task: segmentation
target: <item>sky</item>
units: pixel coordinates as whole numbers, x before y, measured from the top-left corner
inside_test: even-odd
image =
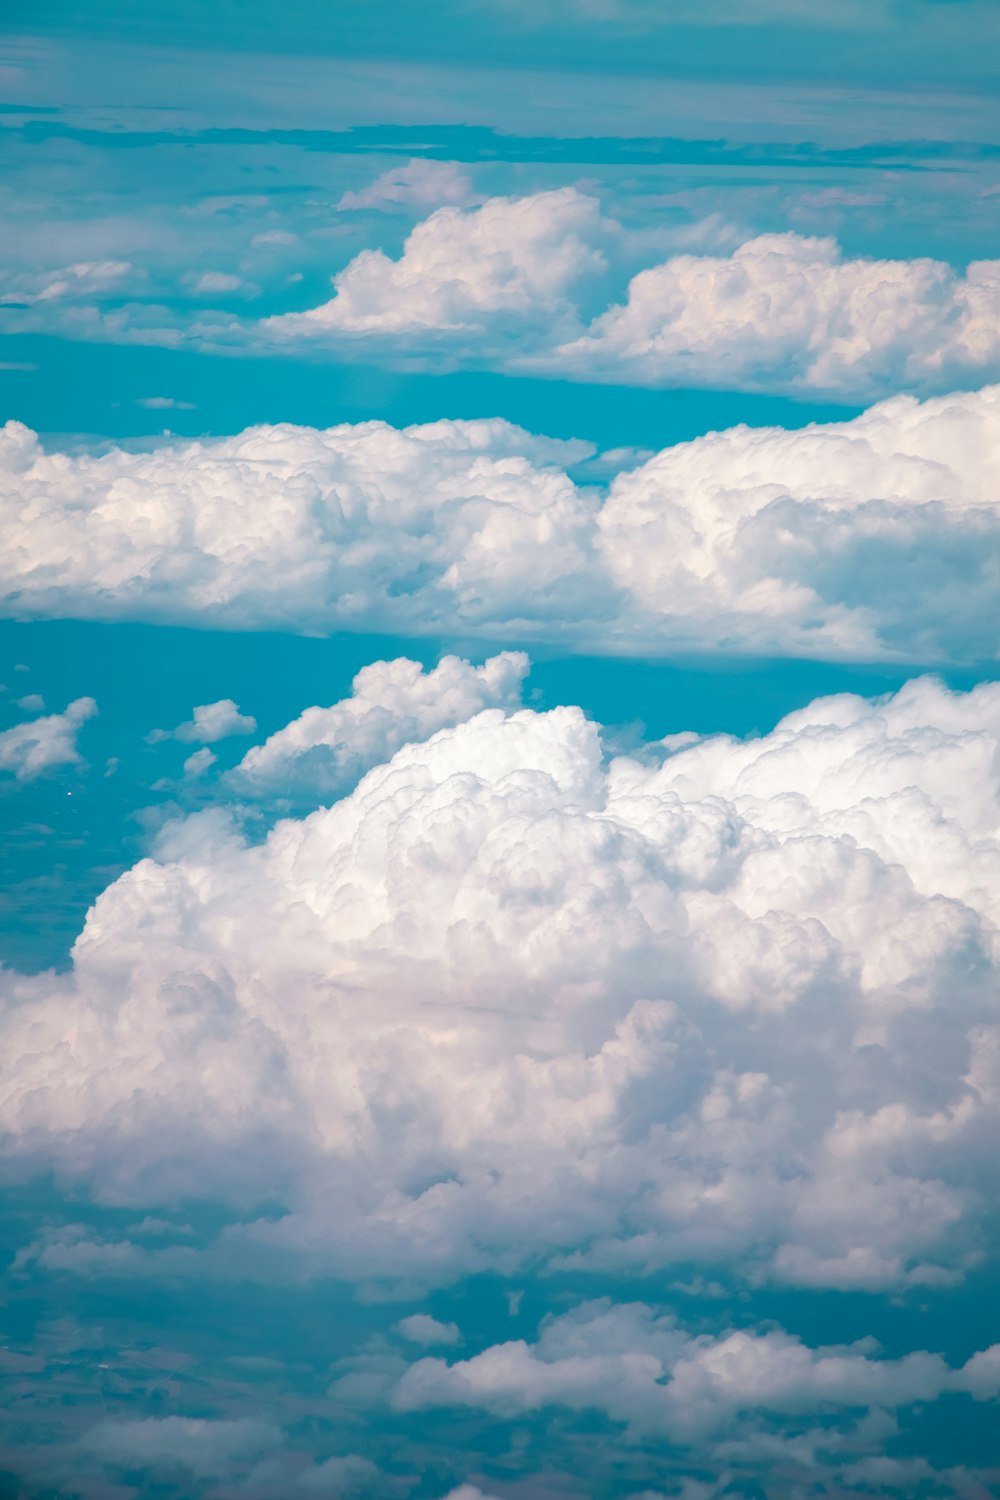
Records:
[[[0,26],[0,1086],[0,1500],[939,1500],[999,1496],[1000,670],[1000,141],[993,0],[224,0],[7,1]]]

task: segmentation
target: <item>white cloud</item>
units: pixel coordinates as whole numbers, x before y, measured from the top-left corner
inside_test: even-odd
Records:
[[[97,713],[97,705],[91,697],[83,697],[70,703],[64,712],[37,718],[0,733],[0,771],[10,771],[21,781],[32,780],[56,766],[79,763],[81,758],[77,748],[77,734],[82,724]]]
[[[851,421],[793,430],[739,427],[677,445],[616,476],[607,491],[574,483],[563,468],[588,458],[589,445],[540,439],[502,421],[446,421],[398,430],[376,422],[321,431],[285,426],[252,428],[234,438],[169,443],[144,453],[113,449],[98,456],[43,453],[29,430],[11,422],[0,436],[3,594],[8,612],[329,631],[343,628],[439,635],[453,633],[627,654],[698,650],[922,661],[991,659],[997,652],[995,609],[1000,551],[1000,387],[923,402],[898,396]]]
[[[462,721],[489,707],[512,708],[519,705],[521,685],[529,664],[525,653],[504,652],[477,668],[456,656],[446,656],[435,668],[424,673],[419,663],[403,658],[372,663],[361,670],[354,679],[351,696],[328,708],[312,707],[247,754],[227,779],[242,791],[287,793],[299,790],[315,802],[353,785],[367,768],[386,761],[406,742],[426,739],[437,730]]]
[[[308,340],[340,351],[363,338],[378,338],[383,358],[395,343],[408,357],[421,350],[427,358],[549,374],[585,381],[779,391],[851,401],[876,399],[898,389],[931,392],[994,378],[1000,373],[1000,260],[973,262],[962,275],[941,261],[846,258],[834,239],[786,232],[759,235],[718,253],[676,253],[649,265],[649,252],[662,254],[669,233],[640,235],[603,214],[597,199],[571,187],[518,198],[491,198],[473,208],[440,207],[411,232],[397,261],[377,249],[365,249],[334,277],[334,298],[304,313],[283,314],[258,322],[249,336],[288,344]],[[387,173],[369,192],[402,190]],[[718,226],[707,224],[693,233],[718,239]],[[647,264],[628,279],[642,253]]]
[[[551,1406],[602,1412],[638,1434],[659,1433],[681,1442],[699,1441],[740,1413],[816,1414],[861,1408],[893,1409],[933,1401],[946,1393],[961,1392],[986,1400],[1000,1393],[1000,1344],[976,1355],[963,1366],[951,1369],[940,1355],[919,1351],[894,1359],[875,1357],[871,1341],[855,1346],[811,1349],[787,1333],[730,1331],[720,1335],[691,1336],[671,1315],[658,1315],[644,1303],[615,1305],[605,1299],[546,1320],[534,1347],[520,1340],[492,1346],[476,1356],[450,1364],[430,1356],[410,1367],[395,1389],[394,1404],[403,1411],[439,1406],[483,1408],[509,1418]]]
[[[408,1341],[425,1346],[440,1345],[454,1345],[461,1342],[461,1335],[458,1326],[451,1322],[445,1323],[429,1315],[417,1313],[400,1320],[396,1325],[396,1331]]]
[[[584,336],[541,357],[561,374],[658,385],[677,384],[826,394],[851,400],[868,399],[893,389],[932,390],[995,375],[1000,365],[1000,261],[976,262],[961,276],[943,262],[844,259],[834,239],[770,234],[747,241],[729,256],[679,255],[634,276],[625,302],[600,316]]]
[[[215,743],[227,736],[253,734],[257,727],[256,720],[251,716],[242,714],[233,699],[222,699],[209,704],[195,706],[191,721],[185,721],[171,730],[154,730],[147,737],[150,743],[156,743],[166,740],[175,740],[185,743],[197,742],[207,744]],[[202,767],[209,762],[201,762]]]
[[[367,335],[393,336],[440,335],[452,340],[490,329],[497,344],[517,349],[526,328],[537,325],[549,339],[579,327],[574,299],[588,280],[603,274],[608,264],[603,247],[622,233],[619,225],[603,217],[597,200],[571,187],[520,198],[494,198],[475,208],[442,207],[411,231],[398,262],[378,250],[364,250],[335,279],[334,299],[308,312],[285,314],[263,320],[258,326],[264,337],[280,341]]]
[[[166,829],[158,849],[103,893],[76,944],[72,976],[7,980],[3,1123],[31,1169],[54,1159],[76,1174],[99,1173],[103,1195],[149,1207],[194,1193],[245,1204],[247,1193],[284,1199],[286,1215],[228,1228],[218,1248],[225,1265],[272,1266],[288,1255],[341,1275],[438,1280],[487,1267],[512,1273],[526,1265],[620,1273],[694,1262],[748,1278],[869,1289],[948,1283],[974,1263],[997,1182],[995,1142],[1000,1112],[1000,1033],[996,1021],[1000,684],[957,695],[925,678],[886,700],[831,697],[790,716],[761,741],[718,737],[604,764],[598,731],[576,710],[485,712],[399,751],[335,806],[278,823],[263,844],[248,847],[219,808]],[[166,1268],[174,1251],[131,1248],[126,1265]],[[69,1260],[82,1268],[116,1250],[73,1243]],[[66,1247],[39,1245],[26,1258],[68,1254]]]
[[[207,270],[200,273],[192,273],[187,280],[195,294],[200,295],[224,294],[247,289],[248,285],[243,278],[235,274],[214,270]]]
[[[344,192],[337,206],[339,210],[383,209],[397,207],[414,207],[425,210],[443,205],[468,205],[474,197],[472,182],[456,162],[441,162],[418,158],[384,172],[368,186],[358,191]]]

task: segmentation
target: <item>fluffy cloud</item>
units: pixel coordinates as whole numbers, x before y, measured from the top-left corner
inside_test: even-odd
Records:
[[[1000,261],[976,262],[961,276],[944,263],[926,259],[904,261],[844,259],[834,239],[769,234],[747,241],[728,257],[678,255],[633,277],[625,302],[599,317],[585,335],[544,357],[561,374],[655,385],[693,384],[712,387],[813,392],[857,401],[894,389],[929,390],[980,380],[1000,367]]]
[[[408,1368],[393,1396],[398,1410],[471,1406],[512,1417],[552,1405],[601,1412],[638,1434],[659,1433],[681,1442],[700,1441],[740,1413],[818,1414],[861,1408],[891,1409],[933,1401],[955,1391],[986,1401],[1000,1393],[1000,1344],[985,1350],[955,1370],[939,1355],[920,1351],[896,1359],[874,1358],[871,1341],[856,1346],[812,1349],[783,1332],[691,1336],[669,1315],[658,1315],[645,1304],[614,1305],[604,1301],[583,1305],[571,1313],[547,1319],[534,1346],[519,1340],[491,1347],[469,1359],[449,1364],[442,1358],[425,1358]]]
[[[570,187],[521,198],[496,197],[469,211],[452,206],[441,207],[410,233],[398,262],[378,250],[363,250],[335,279],[335,298],[305,313],[286,314],[262,320],[261,334],[276,341],[321,340],[345,336],[433,336],[448,342],[490,329],[494,347],[509,346],[514,355],[526,331],[537,327],[547,340],[559,329],[564,335],[578,326],[576,300],[589,280],[602,275],[608,263],[602,246],[621,232],[619,225],[603,217],[597,200]]]
[[[718,737],[605,763],[598,729],[572,707],[542,714],[493,708],[399,751],[332,807],[277,824],[263,844],[247,845],[217,809],[165,830],[158,853],[113,883],[90,912],[68,976],[8,980],[3,1035],[3,1123],[15,1161],[99,1179],[104,1197],[145,1204],[206,1193],[246,1217],[219,1241],[226,1265],[273,1265],[280,1256],[354,1276],[440,1278],[487,1267],[640,1272],[685,1260],[747,1278],[862,1289],[947,1284],[980,1254],[985,1206],[995,1197],[1000,1051],[996,1011],[1000,685],[958,695],[925,678],[886,700],[821,699],[755,742]],[[123,1266],[180,1268],[188,1253],[75,1243],[26,1250],[24,1257],[116,1255]],[[256,1221],[251,1203],[279,1198],[287,1211]]]
[[[384,354],[389,346],[453,362],[531,370],[586,381],[798,392],[857,401],[900,389],[933,391],[995,377],[1000,367],[1000,261],[973,262],[962,275],[938,260],[845,259],[836,241],[784,232],[759,235],[722,254],[679,253],[627,276],[636,257],[656,244],[602,214],[598,200],[571,187],[520,198],[492,198],[473,208],[441,207],[412,230],[397,261],[378,250],[363,250],[334,278],[335,296],[310,311],[267,318],[253,334],[280,343],[308,341],[344,350],[345,341],[377,338]],[[718,235],[718,226],[703,226],[702,235]],[[614,300],[627,281],[624,302]]]
[[[181,1469],[197,1475],[213,1475],[225,1470],[235,1461],[252,1457],[267,1448],[279,1445],[282,1439],[281,1431],[272,1423],[256,1419],[214,1420],[169,1416],[165,1417],[126,1420],[108,1419],[93,1426],[85,1433],[80,1446],[81,1454],[113,1469],[128,1471],[166,1471]]]
[[[851,421],[792,430],[740,427],[677,445],[618,475],[605,491],[572,482],[565,468],[588,458],[588,445],[539,439],[502,421],[443,422],[397,430],[376,422],[319,431],[288,426],[251,428],[237,437],[92,456],[43,453],[29,430],[11,422],[0,437],[4,608],[19,615],[75,615],[320,631],[350,628],[440,635],[455,632],[629,654],[702,649],[930,661],[992,658],[997,652],[994,602],[1000,582],[1000,387],[921,403],[899,396]]]
[[[70,703],[63,713],[45,716],[17,725],[0,734],[0,771],[12,772],[19,781],[30,781],[56,766],[79,763],[81,759],[77,746],[77,736],[81,725],[98,712],[94,698],[83,697]]]
[[[351,696],[327,708],[313,707],[246,754],[227,780],[241,790],[286,795],[298,791],[316,803],[356,782],[367,768],[385,761],[408,741],[425,740],[440,728],[471,718],[476,712],[489,707],[511,708],[519,704],[521,685],[529,665],[525,653],[504,652],[477,668],[455,656],[445,656],[435,669],[424,672],[419,663],[403,658],[372,663],[361,670],[354,679]]]
[[[256,720],[251,716],[242,714],[233,699],[224,699],[211,703],[194,707],[191,721],[185,721],[171,730],[153,730],[147,738],[152,744],[167,740],[175,740],[185,743],[215,743],[229,736],[250,734],[256,731]]]

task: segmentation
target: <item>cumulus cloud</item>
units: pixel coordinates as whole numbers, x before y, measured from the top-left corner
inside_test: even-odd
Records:
[[[490,329],[494,347],[509,346],[513,356],[526,332],[535,326],[548,341],[558,329],[565,335],[578,326],[576,299],[591,279],[602,276],[608,265],[604,245],[621,234],[620,225],[603,217],[598,200],[571,187],[520,198],[497,197],[469,210],[445,205],[415,227],[407,238],[401,258],[396,262],[379,250],[364,250],[335,279],[335,298],[304,313],[289,313],[265,319],[258,326],[263,337],[280,342],[366,336],[393,337],[434,336],[448,343]]]
[[[486,711],[400,750],[334,806],[278,823],[262,844],[248,845],[219,808],[166,829],[157,852],[111,885],[90,912],[68,976],[5,980],[2,1128],[24,1171],[55,1162],[79,1177],[98,1172],[104,1197],[148,1205],[201,1193],[236,1204],[281,1197],[285,1213],[230,1226],[219,1243],[227,1266],[298,1263],[353,1276],[445,1279],[465,1271],[522,1267],[640,1273],[683,1261],[748,1279],[866,1290],[949,1284],[975,1263],[996,1181],[1000,1040],[996,1019],[1000,684],[957,695],[923,678],[883,701],[839,695],[791,715],[760,741],[715,737],[606,761],[598,728],[575,709]],[[130,1249],[123,1264],[166,1269],[175,1251]]]
[[[756,236],[720,254],[676,253],[627,277],[637,255],[659,246],[603,214],[597,199],[572,187],[516,198],[492,198],[473,208],[440,207],[410,233],[398,260],[377,249],[365,249],[334,277],[335,296],[317,308],[263,319],[252,334],[280,344],[307,342],[339,349],[360,339],[378,339],[383,355],[394,346],[441,360],[532,371],[587,381],[781,391],[849,400],[873,399],[899,388],[927,392],[976,383],[1000,371],[1000,261],[973,262],[962,275],[940,261],[847,258],[834,239],[783,232]],[[403,190],[382,177],[368,194]]]
[[[525,653],[503,652],[478,668],[455,656],[446,656],[434,669],[424,672],[419,663],[403,658],[372,663],[361,670],[354,679],[351,696],[327,708],[312,707],[247,754],[228,778],[230,784],[255,793],[301,793],[314,803],[355,783],[366,769],[387,760],[406,742],[426,739],[445,726],[462,722],[487,707],[511,708],[519,705],[521,685],[530,665]]]
[[[418,158],[384,172],[364,189],[344,192],[337,206],[339,210],[384,209],[400,207],[414,207],[422,210],[443,205],[468,205],[474,196],[471,180],[457,163],[436,161]]]
[[[45,716],[17,725],[0,734],[0,771],[12,772],[18,781],[30,781],[56,766],[79,763],[81,759],[77,746],[77,736],[81,725],[98,712],[94,698],[82,697],[70,703],[63,713]]]
[[[96,456],[44,453],[28,429],[10,422],[0,436],[3,608],[20,616],[74,615],[319,631],[347,628],[439,635],[453,632],[627,654],[699,649],[918,661],[990,659],[997,654],[994,601],[1000,584],[1000,387],[923,402],[900,396],[847,421],[796,430],[739,427],[676,445],[618,474],[605,489],[574,482],[567,470],[592,455],[590,445],[540,439],[502,421],[446,421],[398,430],[378,422],[330,428],[258,427],[232,438],[166,444],[140,453],[114,449]]]
[[[233,699],[224,699],[211,703],[194,707],[191,721],[185,721],[171,730],[154,730],[147,737],[150,743],[156,743],[166,740],[175,740],[185,743],[213,744],[228,736],[253,734],[257,727],[256,720],[251,716],[242,714]],[[202,761],[202,766],[209,763]]]
[[[489,1347],[481,1353],[450,1365],[442,1358],[427,1357],[410,1367],[394,1390],[397,1410],[472,1406],[510,1417],[552,1406],[601,1412],[638,1434],[659,1433],[681,1442],[699,1441],[740,1413],[818,1414],[861,1408],[893,1409],[933,1401],[955,1391],[986,1401],[1000,1393],[1000,1344],[977,1354],[960,1368],[951,1368],[940,1355],[919,1351],[894,1360],[875,1356],[870,1341],[855,1346],[812,1349],[784,1332],[750,1333],[741,1330],[693,1337],[670,1315],[660,1315],[644,1304],[615,1305],[604,1300],[546,1320],[535,1346],[519,1340]]]
[[[634,276],[625,303],[602,314],[583,336],[543,357],[559,374],[659,385],[693,384],[713,387],[806,392],[864,400],[893,389],[932,390],[993,375],[1000,364],[1000,261],[972,262],[962,276],[941,261],[845,259],[834,240],[786,233],[758,236],[726,256],[679,255]]]

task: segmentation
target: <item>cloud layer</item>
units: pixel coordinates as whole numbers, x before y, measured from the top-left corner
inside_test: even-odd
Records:
[[[208,1194],[239,1218],[217,1245],[224,1264],[263,1269],[292,1261],[353,1277],[449,1279],[470,1271],[525,1266],[635,1273],[692,1260],[747,1281],[868,1290],[952,1283],[981,1254],[984,1210],[995,1194],[1000,1052],[996,1013],[1000,687],[986,684],[963,696],[921,678],[887,701],[834,697],[789,716],[764,740],[673,742],[606,764],[597,727],[572,707],[543,714],[493,708],[400,750],[334,806],[278,823],[263,844],[248,845],[218,809],[165,829],[158,853],[113,883],[91,910],[67,978],[6,979],[3,1123],[14,1159],[99,1183],[103,1198],[137,1204]],[[186,1258],[69,1235],[25,1252],[40,1267],[180,1267]],[[261,1198],[286,1208],[255,1222]]]
[[[584,651],[657,654],[684,649],[923,661],[990,659],[997,653],[994,602],[1000,582],[1000,387],[923,402],[900,396],[850,421],[795,430],[736,428],[668,448],[600,489],[575,483],[567,471],[593,451],[586,445],[537,438],[503,421],[446,421],[399,430],[378,422],[320,430],[287,426],[251,428],[236,437],[91,456],[44,453],[28,429],[9,423],[0,443],[4,608],[17,615],[125,618],[306,631],[353,629],[546,641]]]

